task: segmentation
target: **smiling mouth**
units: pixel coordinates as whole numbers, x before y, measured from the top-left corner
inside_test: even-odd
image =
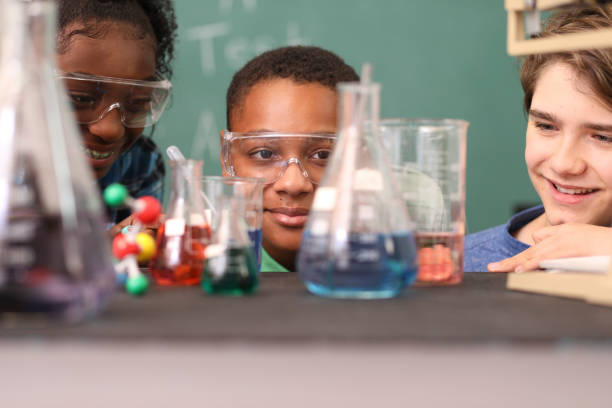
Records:
[[[83,150],[87,157],[97,160],[103,160],[108,158],[112,156],[115,152],[116,151],[112,151],[102,152],[98,151],[87,148],[83,148]]]
[[[584,195],[592,193],[598,190],[596,189],[587,189],[569,188],[565,188],[551,182],[555,189],[560,192],[564,194],[573,195]]]

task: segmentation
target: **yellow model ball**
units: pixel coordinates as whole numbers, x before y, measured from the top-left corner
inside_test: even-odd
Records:
[[[138,233],[136,237],[136,242],[140,248],[140,252],[137,258],[138,262],[146,262],[154,256],[156,252],[156,247],[154,239],[149,235],[145,233]]]

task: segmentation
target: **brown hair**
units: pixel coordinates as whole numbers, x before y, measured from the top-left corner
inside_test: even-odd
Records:
[[[585,79],[590,85],[593,91],[605,105],[612,109],[612,48],[601,49],[583,50],[529,55],[525,58],[521,69],[520,78],[524,93],[524,108],[527,113],[530,108],[536,84],[543,69],[554,63],[561,62],[570,65],[581,78]],[[544,30],[537,37],[546,37],[595,29],[612,27],[612,6],[582,6],[565,9],[556,14],[549,19]]]

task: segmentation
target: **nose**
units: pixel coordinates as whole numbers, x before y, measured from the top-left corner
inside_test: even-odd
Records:
[[[118,107],[116,107],[105,113],[100,120],[89,125],[89,130],[93,135],[97,136],[107,142],[111,143],[117,141],[125,136],[126,130],[121,120],[121,114]]]
[[[304,171],[297,160],[289,160],[287,167],[282,175],[274,184],[275,190],[280,193],[283,192],[292,196],[297,196],[309,193],[313,191],[313,185],[309,179],[304,175]]]
[[[563,176],[573,176],[582,174],[587,168],[586,162],[583,157],[583,153],[579,143],[575,143],[574,138],[565,135],[554,151],[551,158],[551,169],[556,173]]]

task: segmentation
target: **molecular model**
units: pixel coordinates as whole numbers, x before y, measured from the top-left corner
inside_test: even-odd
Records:
[[[139,271],[138,262],[146,262],[154,256],[156,251],[156,245],[154,239],[148,234],[141,232],[144,224],[150,224],[157,220],[161,212],[161,205],[158,200],[150,196],[144,196],[137,199],[130,197],[125,186],[116,183],[108,186],[104,192],[104,200],[106,204],[112,207],[126,206],[130,208],[136,221],[134,225],[126,227],[114,238],[112,246],[113,255],[120,261],[115,265],[115,270],[118,284],[123,285],[128,293],[135,296],[144,294],[148,290],[149,282],[146,276]]]

